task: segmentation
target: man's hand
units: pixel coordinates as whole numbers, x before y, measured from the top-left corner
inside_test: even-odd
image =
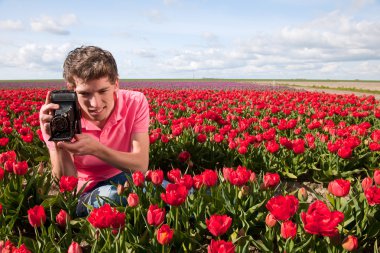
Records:
[[[54,110],[60,109],[58,104],[51,103],[50,96],[51,91],[48,91],[46,98],[45,103],[41,108],[39,113],[39,117],[41,130],[43,135],[46,136],[50,137],[51,135],[50,123],[53,117],[52,115]]]
[[[74,137],[75,141],[73,142],[58,142],[56,147],[66,150],[74,155],[80,156],[81,155],[95,155],[96,157],[96,151],[97,153],[100,149],[102,144],[90,136],[85,134],[76,134]]]

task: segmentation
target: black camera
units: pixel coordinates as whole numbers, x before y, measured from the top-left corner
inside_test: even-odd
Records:
[[[81,133],[81,117],[79,105],[76,93],[74,91],[66,90],[53,90],[50,97],[52,103],[59,104],[60,108],[54,111],[52,119],[50,123],[51,133],[51,137],[48,141],[69,141],[73,138],[75,134]]]

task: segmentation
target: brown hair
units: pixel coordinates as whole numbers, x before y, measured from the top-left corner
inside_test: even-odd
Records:
[[[64,63],[63,68],[63,78],[71,85],[75,87],[75,79],[77,78],[81,79],[85,82],[105,77],[107,77],[112,84],[116,82],[118,78],[118,72],[116,62],[114,58],[110,52],[95,46],[82,46],[70,51]]]

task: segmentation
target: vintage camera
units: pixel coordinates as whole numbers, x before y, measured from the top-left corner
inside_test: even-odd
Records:
[[[52,103],[59,104],[60,108],[54,111],[52,119],[50,123],[51,133],[51,137],[48,141],[69,141],[73,138],[75,134],[81,133],[81,115],[76,93],[74,91],[66,90],[53,90],[50,97]]]

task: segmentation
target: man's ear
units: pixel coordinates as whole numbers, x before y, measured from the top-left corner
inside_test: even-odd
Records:
[[[115,84],[115,90],[116,92],[119,88],[119,79],[116,80],[114,86]]]

